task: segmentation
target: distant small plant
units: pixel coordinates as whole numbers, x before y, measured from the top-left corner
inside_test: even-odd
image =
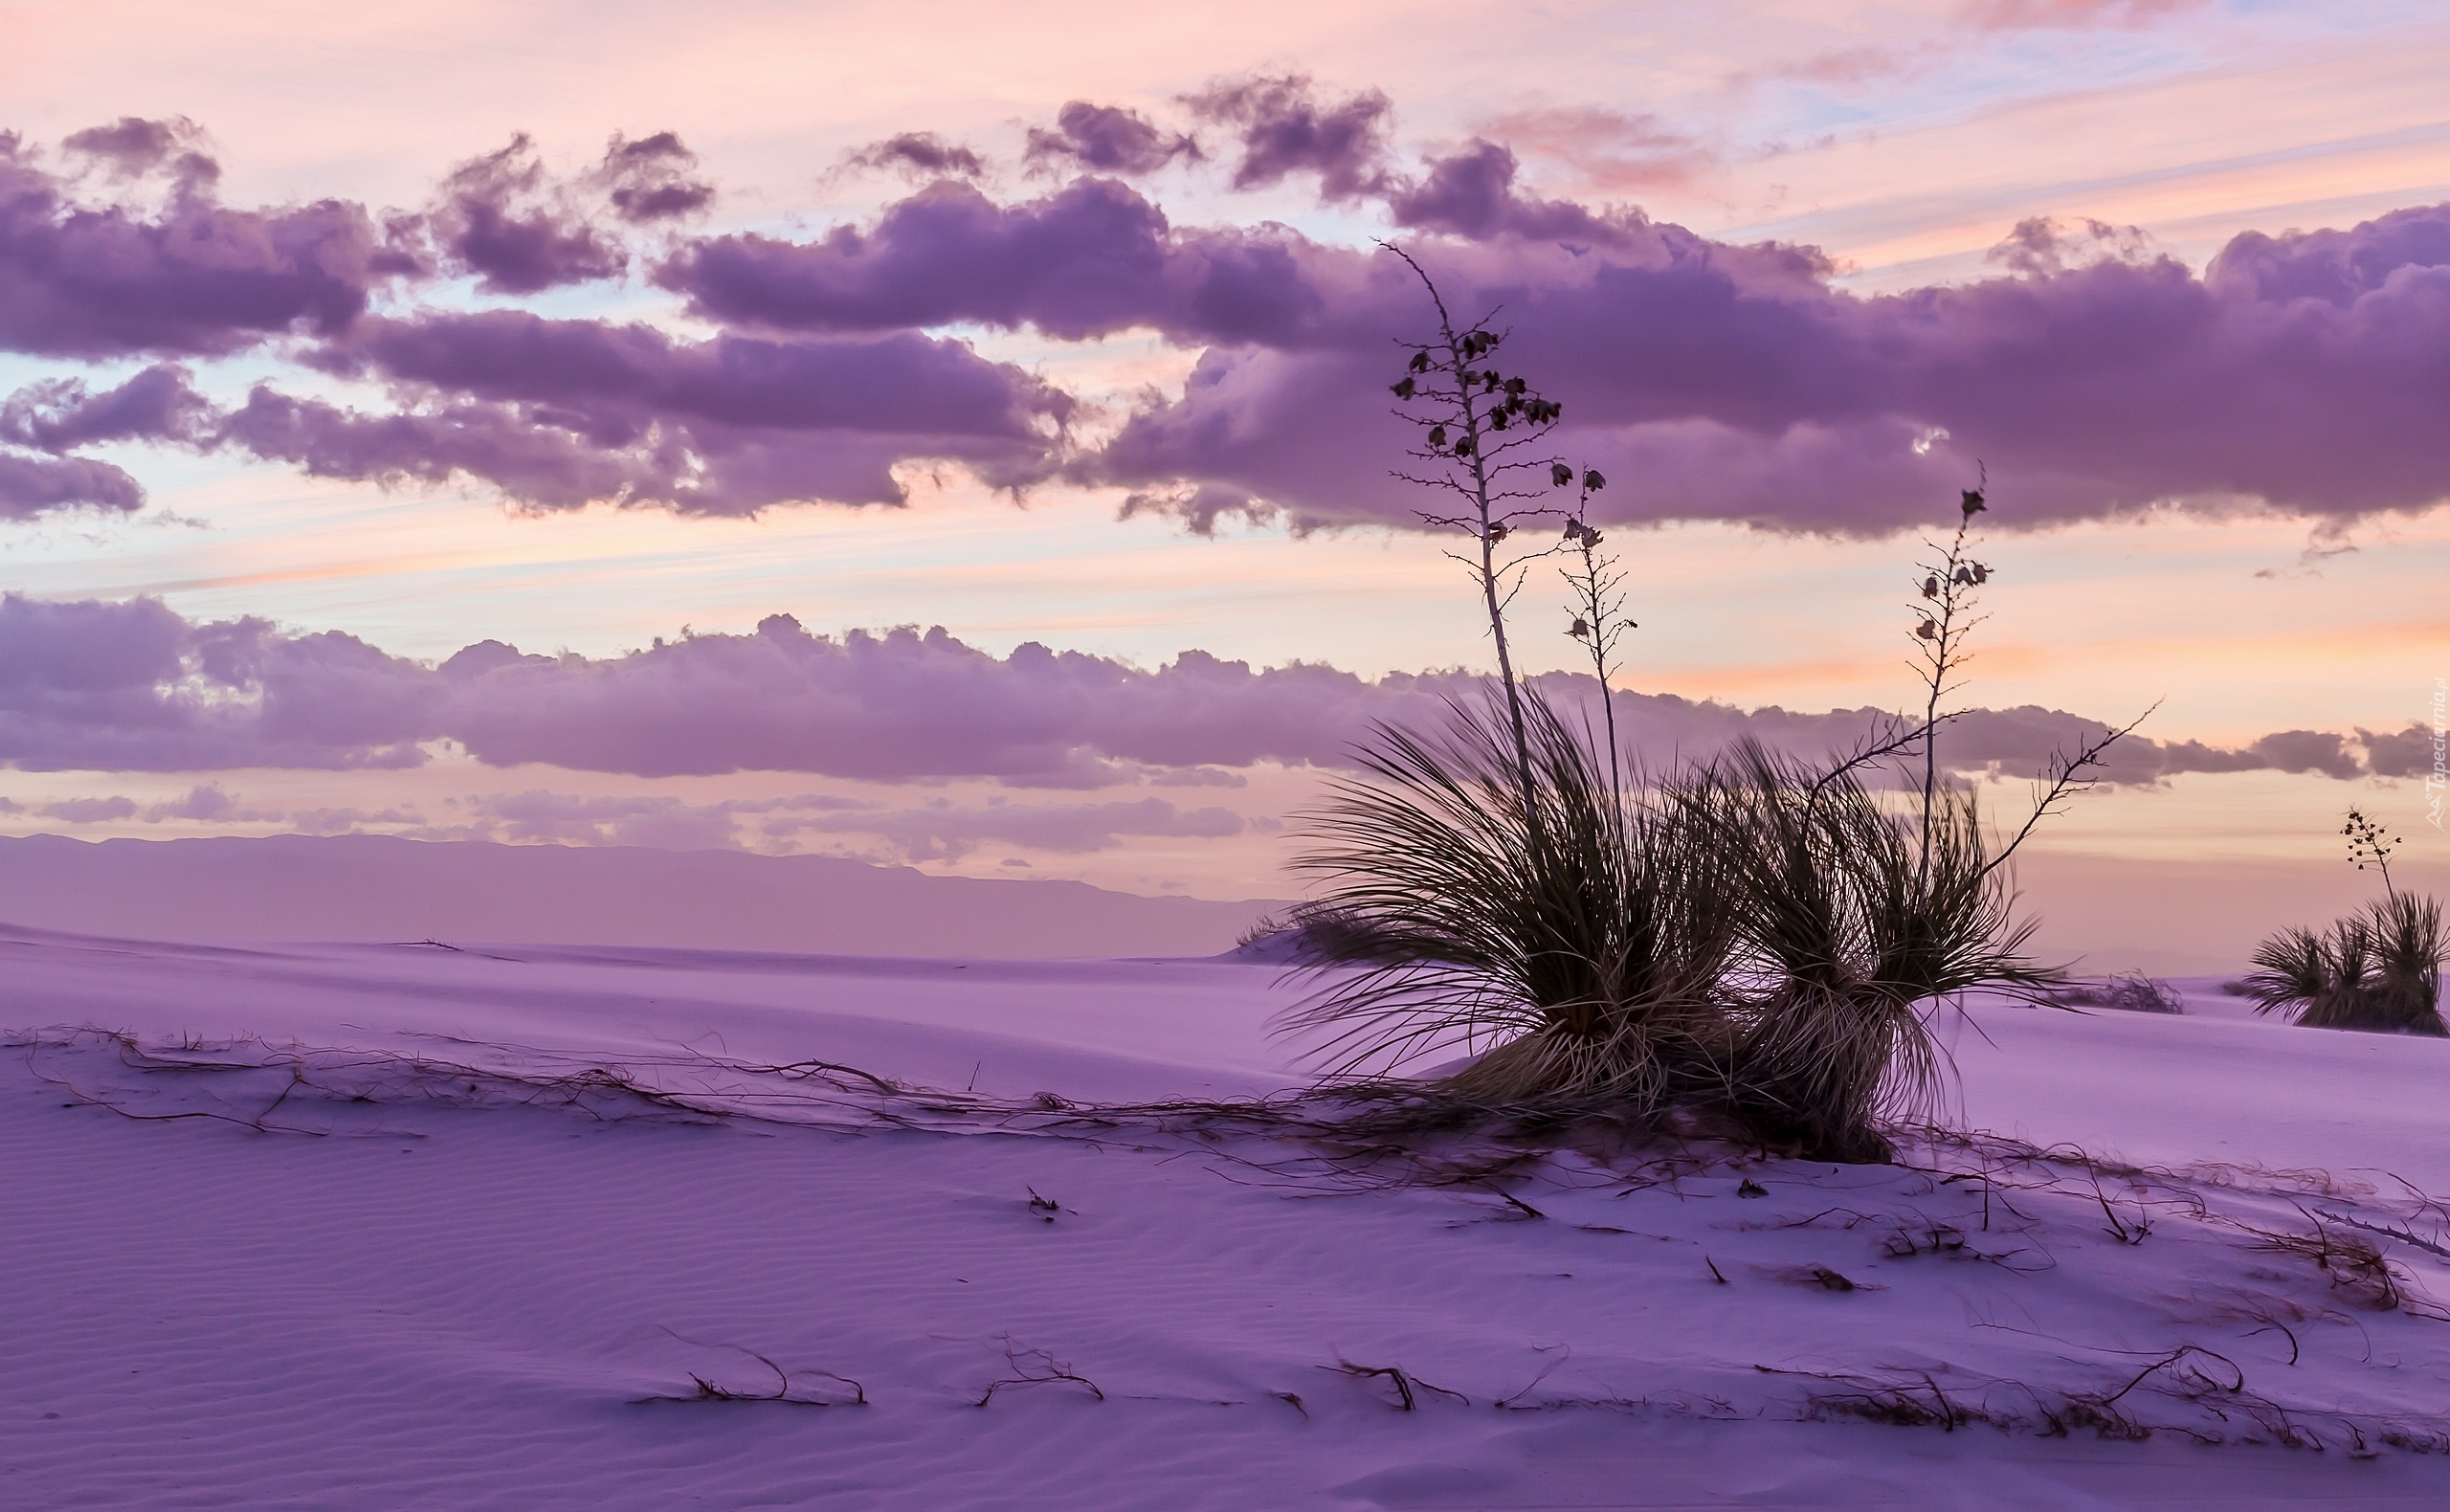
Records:
[[[2104,984],[2103,1006],[2119,1011],[2155,1013],[2181,1014],[2185,1012],[2183,996],[2167,982],[2139,972],[2114,974]]]
[[[2441,906],[2437,900],[2394,893],[2339,921],[2323,934],[2302,927],[2286,928],[2259,945],[2251,959],[2256,968],[2242,982],[2260,1013],[2283,1013],[2302,1026],[2435,1035],[2450,1034],[2439,1011],[2440,973],[2450,955]]]
[[[2126,1012],[2172,1014],[2184,1013],[2184,997],[2167,982],[2139,971],[2114,974],[2095,984],[2081,984],[2050,994],[2053,1001],[2071,1006],[2106,1008]]]
[[[2260,1013],[2284,1013],[2301,1026],[2438,1035],[2450,1034],[2439,1012],[2440,973],[2450,959],[2450,933],[2445,933],[2441,904],[2433,898],[2396,893],[2388,858],[2404,840],[2351,805],[2340,831],[2357,870],[2379,870],[2385,894],[2320,933],[2301,926],[2286,928],[2261,942],[2251,958],[2256,968],[2240,984]]]

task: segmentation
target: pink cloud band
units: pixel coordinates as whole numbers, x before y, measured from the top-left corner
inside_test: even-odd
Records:
[[[1016,788],[1093,789],[1148,780],[1169,788],[1235,784],[1230,769],[1265,763],[1344,768],[1373,723],[1426,727],[1444,720],[1449,700],[1478,697],[1481,679],[1462,672],[1390,676],[1375,681],[1314,663],[1261,670],[1191,650],[1158,670],[1028,643],[998,658],[937,630],[815,635],[780,614],[746,634],[694,634],[614,657],[538,656],[488,640],[430,667],[341,634],[286,634],[263,620],[189,621],[155,600],[45,602],[11,594],[0,600],[0,763],[33,770],[210,771],[247,767],[397,768],[423,764],[422,743],[450,739],[492,766],[532,764],[646,777],[778,770],[881,782],[984,777]],[[2430,729],[2387,733],[2276,732],[2238,748],[2132,737],[2112,749],[2110,778],[2139,784],[2187,772],[2278,770],[2342,778],[2415,775],[2431,769]],[[1636,752],[1652,763],[1709,754],[1745,734],[1809,755],[1855,745],[1881,723],[1875,709],[1802,713],[1617,692],[1617,718]],[[1949,727],[1942,753],[1952,768],[2028,774],[2099,723],[2052,709],[1973,710]],[[1570,706],[1596,696],[1592,679],[1557,673],[1541,682]]]

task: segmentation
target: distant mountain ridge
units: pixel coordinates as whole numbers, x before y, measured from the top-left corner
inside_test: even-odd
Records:
[[[834,954],[1039,959],[1084,956],[1200,956],[1231,949],[1240,931],[1280,902],[1139,896],[1069,881],[947,878],[832,856],[768,856],[737,852],[423,841],[374,835],[78,840],[56,834],[0,838],[0,922],[74,933],[193,942],[420,940],[689,946]]]

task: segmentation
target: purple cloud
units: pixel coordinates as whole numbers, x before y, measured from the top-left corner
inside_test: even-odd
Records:
[[[217,784],[202,784],[194,787],[181,798],[152,805],[145,810],[146,822],[159,822],[166,819],[181,819],[205,822],[228,821],[244,817],[262,817],[241,812],[232,795]]]
[[[1509,150],[1485,142],[1433,163],[1419,180],[1380,182],[1394,215],[1434,233],[1414,244],[1459,309],[1497,311],[1513,337],[1506,361],[1567,405],[1558,448],[1609,473],[1603,519],[1733,519],[1778,529],[1879,532],[1917,523],[1985,458],[2012,523],[2102,516],[2169,499],[2255,499],[2330,517],[2428,506],[2450,493],[2450,434],[2437,420],[2450,388],[2450,206],[2398,211],[2349,231],[2237,237],[2200,278],[2116,229],[2022,224],[2000,254],[2014,276],[1865,298],[1834,286],[1829,261],[1812,248],[1718,243],[1628,211],[1602,213],[1521,194]],[[1138,506],[1175,508],[1196,523],[1223,509],[1279,510],[1304,523],[1410,523],[1416,500],[1386,476],[1402,435],[1385,412],[1387,339],[1420,329],[1430,312],[1418,287],[1394,260],[1294,234],[1183,230],[1121,183],[1086,178],[1039,200],[1002,206],[969,186],[939,185],[889,208],[872,229],[840,228],[806,244],[758,236],[719,237],[689,248],[657,274],[709,319],[785,330],[867,330],[976,320],[1076,340],[1141,326],[1208,348],[1181,398],[1149,406],[1074,476],[1129,488]]]
[[[124,796],[73,798],[44,805],[33,811],[40,815],[74,824],[107,822],[130,817],[136,813],[138,805]]]
[[[735,846],[734,804],[693,805],[672,796],[576,796],[531,789],[523,793],[494,795],[475,800],[473,822],[457,828],[454,837],[590,845],[638,845],[674,850],[724,849]]]
[[[1259,760],[1333,761],[1370,715],[1403,708],[1429,719],[1439,709],[1434,692],[1355,699],[1369,685],[1329,669],[1295,668],[1260,673],[1193,652],[1153,675],[1102,658],[1026,644],[999,661],[938,631],[817,636],[779,614],[748,635],[698,635],[602,663],[527,656],[490,641],[460,653],[440,669],[456,685],[456,732],[474,756],[494,764],[590,765],[649,777],[773,768],[878,779],[988,775],[1025,786],[1098,786],[1129,779],[1131,767],[1244,766]]]
[[[21,521],[66,510],[87,508],[124,513],[140,509],[145,501],[144,490],[133,477],[112,463],[77,457],[22,456],[0,450],[0,519]]]
[[[94,210],[72,201],[62,181],[41,167],[18,138],[0,133],[0,349],[91,360],[140,353],[200,355],[229,352],[299,328],[325,334],[341,329],[364,310],[373,282],[406,269],[360,207],[331,200],[270,212],[222,208],[212,197],[218,168],[198,152],[172,150],[186,136],[169,123],[124,121],[71,140],[125,174],[169,170],[174,190],[156,212],[119,204]]]
[[[312,477],[441,483],[461,476],[483,480],[516,501],[542,508],[577,508],[598,500],[624,502],[677,491],[678,460],[647,447],[636,456],[607,449],[567,430],[532,423],[518,406],[492,404],[445,405],[408,413],[364,413],[318,400],[299,399],[258,385],[244,404],[222,418],[214,433],[216,442],[241,448],[260,457],[290,462]]]
[[[1234,769],[1263,762],[1342,767],[1374,723],[1435,727],[1452,700],[1477,698],[1481,679],[1460,672],[1367,678],[1303,663],[1263,671],[1192,651],[1155,670],[1028,643],[999,659],[936,631],[814,636],[787,615],[770,616],[749,634],[694,634],[615,657],[542,656],[486,640],[429,668],[336,633],[287,636],[257,619],[189,623],[156,601],[47,603],[13,595],[0,600],[0,762],[33,769],[175,770],[415,766],[426,758],[416,743],[449,738],[491,766],[536,764],[648,777],[787,770],[880,782],[987,777],[1019,789],[1231,785]],[[2430,769],[2430,732],[2415,725],[2402,734],[2281,732],[2236,749],[2133,737],[2113,749],[2111,780],[2146,784],[2182,773],[2277,769],[2348,779]],[[1618,692],[1619,726],[1646,760],[1704,756],[1748,734],[1809,756],[1859,744],[1884,717],[1867,708],[1811,714]],[[1941,754],[1952,771],[2023,777],[2101,724],[2060,711],[2024,707],[1969,712],[1947,729]],[[1570,708],[1597,697],[1589,678],[1556,673],[1541,682]],[[759,801],[725,812],[822,808],[820,800]],[[590,824],[635,816],[609,812],[560,815]],[[880,833],[862,816],[826,824]],[[973,826],[972,839],[1023,837]]]
[[[911,861],[959,858],[991,841],[1072,855],[1117,849],[1131,837],[1222,838],[1241,834],[1253,821],[1223,808],[1182,809],[1161,798],[1085,803],[1011,803],[995,797],[976,806],[945,802],[899,809],[822,794],[693,803],[671,794],[581,795],[536,789],[447,800],[448,814],[436,820],[400,810],[312,809],[289,812],[244,808],[221,787],[207,783],[179,798],[141,810],[147,823],[174,819],[212,824],[281,822],[308,834],[354,831],[368,825],[403,826],[415,838],[596,846],[642,846],[669,850],[743,849],[746,841],[796,850],[812,835],[857,836],[882,842],[882,854]],[[42,816],[81,823],[124,819],[141,812],[125,797],[66,799],[31,811]],[[25,812],[1,800],[0,812]]]
[[[2377,733],[2360,728],[2356,732],[2357,743],[2365,750],[2372,775],[2394,778],[2426,777],[2435,772],[2436,732],[2430,725],[2415,723],[2396,733]]]
[[[2031,30],[2081,30],[2098,27],[2141,27],[2155,19],[2201,8],[2209,0],[1969,0],[1959,16],[1961,26],[1979,32],[2008,32]]]
[[[1063,854],[1083,854],[1119,848],[1128,836],[1223,838],[1242,834],[1247,821],[1232,811],[1215,807],[1185,811],[1165,800],[1151,797],[1138,800],[1089,804],[1017,804],[965,808],[950,806],[837,814],[804,822],[793,828],[823,832],[875,835],[886,840],[902,859],[920,861],[961,858],[990,840]]]
[[[1137,112],[1073,100],[1059,109],[1056,128],[1031,127],[1024,158],[1036,168],[1059,164],[1097,172],[1133,175],[1153,172],[1179,157],[1197,161],[1203,153],[1192,136],[1167,133]]]
[[[523,295],[561,285],[614,277],[627,265],[624,249],[590,223],[548,176],[531,140],[522,132],[501,149],[459,164],[444,181],[438,202],[427,217],[428,230],[441,247],[446,266],[477,275],[479,287],[491,293]]]
[[[175,365],[158,364],[98,394],[81,380],[47,380],[21,390],[0,405],[0,441],[58,455],[83,446],[126,439],[195,441],[201,437],[212,408],[190,386],[187,370]]]
[[[1605,519],[1733,519],[1778,529],[1877,532],[1918,523],[1984,457],[2008,522],[2038,523],[2098,516],[2170,499],[2252,499],[2331,517],[2426,507],[2450,495],[2450,430],[2438,422],[2450,387],[2450,256],[2434,239],[2450,221],[2450,206],[2396,212],[2349,232],[2236,241],[2200,279],[2172,260],[2105,260],[2059,271],[1864,299],[1832,287],[1815,256],[1788,249],[1716,245],[1672,227],[1623,224],[1618,241],[1569,250],[1525,243],[1417,248],[1463,310],[1496,309],[1514,335],[1504,360],[1567,406],[1558,450],[1608,473]],[[1148,407],[1081,474],[1134,487],[1143,500],[1200,518],[1229,507],[1281,510],[1305,523],[1404,523],[1418,500],[1385,476],[1398,436],[1385,413],[1383,351],[1360,343],[1348,349],[1211,348],[1180,399]],[[1406,269],[1392,267],[1345,293],[1349,324],[1417,331],[1427,310]]]
[[[124,117],[115,122],[74,132],[62,141],[62,147],[70,153],[103,165],[118,178],[130,179],[167,168],[181,191],[189,192],[217,183],[221,171],[217,162],[201,150],[201,131],[185,117],[161,120]]]
[[[2138,264],[2149,260],[2149,236],[2138,227],[2113,225],[2087,217],[2072,224],[2048,216],[2037,216],[2018,221],[2006,238],[1986,254],[1986,261],[2026,276],[2051,276],[2099,261],[2113,260]]]
[[[849,167],[898,171],[916,178],[976,178],[987,172],[987,164],[980,154],[966,145],[950,143],[932,131],[903,132],[851,152],[844,161]]]
[[[189,623],[156,600],[45,602],[11,594],[0,598],[0,762],[29,769],[197,771],[265,766],[333,769],[413,766],[424,760],[412,742],[439,721],[434,674],[339,634],[281,636],[260,620]]]
[[[880,336],[766,340],[730,334],[692,344],[647,326],[546,319],[502,310],[409,321],[369,320],[317,360],[329,368],[383,381],[416,409],[371,418],[261,389],[222,429],[228,440],[337,477],[474,475],[523,501],[554,507],[599,499],[736,516],[783,502],[896,503],[905,496],[890,470],[902,460],[947,459],[966,462],[997,486],[1016,486],[1044,476],[1071,401],[1015,367],[984,361],[964,344],[902,330]]]
[[[1626,230],[1625,216],[1610,217],[1570,202],[1524,197],[1515,190],[1518,162],[1511,148],[1478,139],[1467,149],[1429,162],[1424,179],[1392,187],[1387,197],[1391,214],[1399,226],[1478,241],[1503,236],[1604,242],[1615,240]],[[1630,225],[1637,233],[1640,217],[1633,216]]]
[[[1073,341],[1146,324],[1182,342],[1300,342],[1323,321],[1342,279],[1334,270],[1305,267],[1312,258],[1348,262],[1283,231],[1175,233],[1158,208],[1120,181],[1087,177],[1037,201],[1001,207],[970,186],[941,182],[889,208],[871,232],[840,227],[815,242],[794,243],[751,233],[698,242],[657,271],[657,281],[688,297],[696,312],[728,322],[788,330],[870,331],[971,321],[1012,327],[1026,325]]]
[[[714,189],[697,176],[698,159],[674,132],[664,131],[634,141],[615,133],[596,167],[568,181],[550,174],[530,137],[518,133],[504,148],[462,162],[446,177],[422,221],[408,221],[432,243],[443,270],[475,275],[481,289],[496,294],[525,295],[559,286],[617,278],[627,270],[632,250],[615,228],[599,224],[604,216],[633,228],[650,227],[693,216],[713,202]]]
[[[1392,103],[1382,92],[1365,91],[1331,104],[1321,101],[1307,76],[1290,75],[1221,81],[1186,101],[1204,119],[1232,126],[1239,133],[1241,155],[1232,177],[1236,189],[1269,188],[1295,174],[1315,173],[1323,201],[1348,201],[1377,192],[1385,187]]]
[[[619,218],[635,227],[688,217],[709,207],[716,193],[712,186],[695,176],[699,159],[674,132],[664,131],[633,142],[616,133],[592,179]]]
[[[456,169],[431,217],[376,231],[362,209],[335,203],[253,213],[221,208],[191,126],[135,120],[78,135],[82,158],[154,186],[102,210],[81,205],[12,138],[0,145],[0,346],[63,356],[210,355],[304,331],[302,361],[383,385],[391,402],[360,410],[267,383],[227,415],[211,411],[175,368],[159,367],[102,393],[56,381],[19,393],[1,415],[0,514],[140,504],[135,480],[78,449],[119,439],[238,448],[335,478],[472,478],[543,508],[609,500],[730,515],[794,500],[894,501],[898,464],[959,461],[1000,487],[1063,476],[1202,525],[1235,509],[1311,524],[1413,524],[1417,499],[1387,476],[1404,434],[1386,411],[1388,339],[1422,329],[1426,300],[1395,260],[1280,228],[1183,228],[1118,178],[1085,177],[1014,204],[947,179],[805,242],[756,233],[674,239],[653,276],[721,330],[694,342],[654,328],[505,312],[364,315],[370,287],[427,266],[464,270],[504,294],[625,271],[635,228],[664,226],[706,202],[687,148],[669,133],[612,144],[590,174],[557,183],[524,140]],[[1459,310],[1493,311],[1510,334],[1504,361],[1566,406],[1557,450],[1610,476],[1603,521],[1730,520],[1780,530],[1876,533],[1921,523],[1984,459],[2010,527],[2108,515],[2164,500],[2260,500],[2336,521],[2450,498],[2450,205],[2399,211],[2347,230],[2237,236],[2199,277],[2115,227],[2020,222],[1998,252],[1999,278],[1869,297],[1839,288],[1814,249],[1716,242],[1629,210],[1596,211],[1525,190],[1511,146],[1479,139],[1403,176],[1390,166],[1384,96],[1329,100],[1293,77],[1220,83],[1193,105],[1239,135],[1236,179],[1254,187],[1314,171],[1330,198],[1378,197]],[[1141,328],[1204,350],[1183,393],[1148,402],[1094,452],[1071,449],[1069,394],[925,330],[972,321],[1075,341]],[[1132,113],[1073,101],[1038,159],[1141,167],[1176,147]],[[400,249],[421,234],[436,249],[425,263]]]
[[[603,500],[739,516],[783,502],[897,503],[905,497],[892,468],[912,459],[959,459],[999,486],[1018,486],[1047,476],[1072,406],[1067,396],[1013,367],[986,362],[962,344],[902,331],[877,336],[765,340],[732,335],[688,344],[646,326],[543,319],[506,311],[402,321],[371,320],[312,359],[322,367],[387,384],[401,408],[367,413],[257,386],[235,410],[215,411],[177,367],[162,364],[100,395],[74,381],[38,384],[0,404],[0,440],[56,453],[99,441],[145,437],[206,451],[230,446],[326,477],[441,482],[457,476],[480,479],[521,503],[555,509]],[[95,460],[16,457],[0,451],[0,511],[24,515],[82,502],[132,510],[143,495],[121,469]]]

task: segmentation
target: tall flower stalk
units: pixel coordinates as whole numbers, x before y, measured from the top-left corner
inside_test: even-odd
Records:
[[[1616,645],[1624,633],[1639,626],[1624,614],[1623,573],[1613,557],[1599,552],[1605,534],[1585,520],[1592,496],[1606,484],[1604,477],[1595,470],[1585,470],[1580,478],[1580,498],[1563,531],[1569,558],[1562,573],[1571,591],[1573,617],[1568,634],[1581,642],[1592,664],[1604,714],[1612,795],[1621,804],[1622,762],[1611,686]],[[1562,486],[1573,481],[1572,469],[1560,462],[1552,466],[1552,480]]]
[[[1503,371],[1493,360],[1506,334],[1490,326],[1496,312],[1461,326],[1426,269],[1402,249],[1381,243],[1417,276],[1437,313],[1437,333],[1428,340],[1397,343],[1410,353],[1403,374],[1392,387],[1401,417],[1417,428],[1418,439],[1406,453],[1420,467],[1395,470],[1394,477],[1450,498],[1452,507],[1415,511],[1423,525],[1466,536],[1469,545],[1446,553],[1469,570],[1481,600],[1499,666],[1517,786],[1535,854],[1547,848],[1546,820],[1535,795],[1534,763],[1522,689],[1504,617],[1530,563],[1557,549],[1514,550],[1504,545],[1529,520],[1558,512],[1544,500],[1548,490],[1571,482],[1573,472],[1541,451],[1544,435],[1560,420],[1562,406],[1539,394],[1523,376]]]
[[[1915,630],[1917,664],[1927,693],[1920,741],[1923,765],[1920,800],[1920,869],[1927,870],[1933,840],[1933,826],[1939,781],[1936,742],[1943,699],[1962,683],[1962,669],[1970,657],[1964,642],[1985,617],[1973,611],[1981,587],[1989,580],[1991,567],[1971,556],[1974,517],[1987,509],[1987,473],[1980,487],[1961,491],[1960,519],[1947,546],[1926,540],[1934,556],[1918,565],[1921,599]]]

